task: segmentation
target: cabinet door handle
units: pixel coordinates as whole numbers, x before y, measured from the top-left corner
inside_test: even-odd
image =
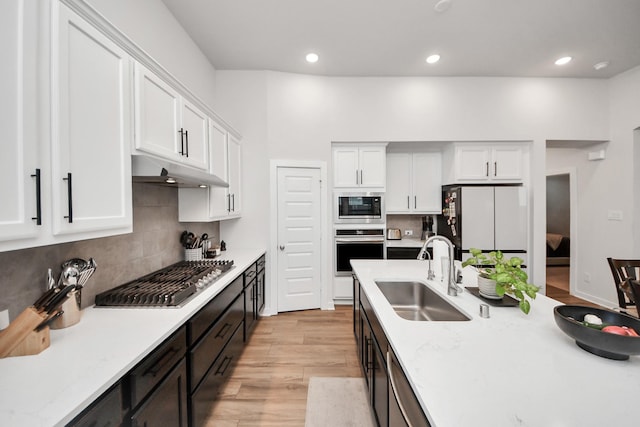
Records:
[[[497,162],[498,161],[494,162],[494,176],[497,177]]]
[[[68,220],[68,223],[73,223],[73,214],[72,191],[72,173],[68,172],[66,177],[62,179],[67,181],[68,203],[68,215],[63,217]]]
[[[184,143],[184,129],[182,128],[181,127],[179,131],[181,142],[181,148],[179,154],[183,156],[184,156],[185,152]]]
[[[231,212],[231,195],[229,194],[227,194],[227,211],[228,213]]]
[[[360,184],[363,185],[363,170],[360,170]]]
[[[172,347],[165,352],[157,361],[157,362],[144,372],[142,376],[150,376],[155,377],[158,373],[162,371],[165,366],[179,350],[179,349]]]
[[[355,175],[356,173],[356,185],[360,184],[359,183],[359,172],[356,168]]]
[[[231,212],[235,212],[235,194],[231,194],[232,206]]]
[[[410,207],[410,196],[407,196],[407,209],[411,208]]]
[[[31,218],[32,220],[36,221],[36,225],[42,225],[41,204],[41,170],[38,168],[35,169],[35,173],[30,176],[35,178],[36,194],[36,216]]]
[[[489,174],[489,162],[486,162],[486,175],[488,178]]]
[[[189,143],[188,134],[188,130],[185,130],[185,139],[186,153],[186,157],[189,157]]]
[[[417,196],[414,196],[414,209],[417,209]]]

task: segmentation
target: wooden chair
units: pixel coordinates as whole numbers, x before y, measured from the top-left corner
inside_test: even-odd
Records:
[[[607,258],[611,271],[612,271],[620,308],[624,310],[628,307],[633,307],[638,302],[637,298],[634,298],[628,279],[636,280],[640,279],[640,260],[628,260]]]
[[[635,302],[636,312],[634,313],[629,313],[631,314],[635,314],[636,317],[640,317],[640,281],[638,280],[631,279],[627,279],[628,284],[633,296]]]

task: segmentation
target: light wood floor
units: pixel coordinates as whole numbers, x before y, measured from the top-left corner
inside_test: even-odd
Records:
[[[260,319],[230,379],[221,391],[217,403],[213,406],[207,426],[214,427],[277,426],[305,426],[306,401],[309,378],[314,376],[337,377],[362,377],[361,371],[357,357],[355,340],[352,328],[352,306],[337,306],[335,311],[316,310],[282,313],[272,317],[264,317]]]

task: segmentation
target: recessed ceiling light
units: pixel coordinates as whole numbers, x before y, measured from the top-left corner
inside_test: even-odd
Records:
[[[608,61],[602,61],[593,65],[593,68],[596,70],[600,70],[605,68],[609,66],[610,62]]]
[[[434,9],[435,11],[440,13],[444,12],[450,8],[451,4],[451,0],[440,0],[435,4]]]
[[[313,53],[310,53],[306,55],[306,61],[310,63],[315,63],[319,60],[319,56],[317,54]]]
[[[207,185],[201,184],[200,183],[199,188],[207,188]]]
[[[177,181],[173,178],[170,177],[166,179],[165,182],[171,184],[175,184],[176,182]]]
[[[426,60],[427,63],[432,64],[437,63],[440,59],[440,55],[436,54],[434,54],[427,57]]]
[[[568,56],[564,57],[563,57],[556,60],[555,63],[557,65],[565,65],[571,61],[572,59],[572,57]]]

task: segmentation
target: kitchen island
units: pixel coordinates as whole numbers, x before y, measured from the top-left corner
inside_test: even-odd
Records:
[[[561,303],[540,294],[533,302],[530,314],[525,316],[517,307],[490,307],[490,318],[479,317],[479,304],[484,302],[466,291],[454,297],[447,296],[446,287],[441,281],[426,281],[427,262],[410,260],[352,260],[353,269],[368,300],[429,422],[434,426],[485,426],[489,427],[526,426],[530,427],[571,426],[637,425],[637,412],[633,403],[636,396],[640,396],[640,357],[632,355],[628,361],[615,361],[596,356],[581,349],[555,325],[552,309]],[[444,322],[419,322],[402,319],[394,311],[374,282],[381,279],[424,281],[470,317],[470,321]],[[466,285],[472,285],[475,279],[464,273]]]
[[[225,251],[218,259],[233,260],[235,266],[211,285],[196,293],[194,297],[179,308],[117,308],[91,307],[84,309],[80,323],[64,329],[50,331],[51,341],[50,347],[36,355],[0,359],[0,376],[4,390],[0,402],[0,425],[7,426],[47,427],[65,425],[92,403],[188,321],[237,278],[266,251],[258,249]]]

